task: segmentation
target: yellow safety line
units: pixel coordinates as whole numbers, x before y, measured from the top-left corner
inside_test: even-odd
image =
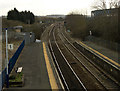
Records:
[[[114,64],[118,66],[120,66],[120,64],[119,64],[113,60],[107,57],[95,50],[81,42],[80,43],[84,46],[85,46],[96,53],[100,55]]]
[[[50,83],[51,87],[52,90],[56,89],[57,91],[58,88],[54,75],[51,67],[47,53],[44,41],[43,44],[43,50],[46,64],[49,78]]]

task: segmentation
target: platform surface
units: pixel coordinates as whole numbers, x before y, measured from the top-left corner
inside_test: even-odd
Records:
[[[30,89],[28,90],[33,89],[44,89],[51,90],[55,88],[56,89],[58,88],[56,87],[51,87],[54,86],[52,85],[57,86],[56,82],[55,81],[54,74],[51,74],[52,69],[50,67],[49,60],[47,57],[47,64],[46,61],[46,57],[45,59],[46,55],[48,58],[47,54],[47,50],[44,48],[46,48],[44,43],[40,42],[36,42],[25,46],[22,52],[19,57],[16,65],[19,67],[23,67],[23,73],[25,78],[25,82],[24,87],[20,87],[14,88],[16,87],[12,88],[9,88],[9,90],[12,89]],[[49,68],[50,70],[50,71],[48,70]]]
[[[106,60],[111,63],[115,66],[120,69],[120,60],[119,62],[120,58],[120,53],[117,52],[104,47],[98,45],[88,41],[86,41],[82,42],[94,51],[98,52],[96,53],[103,57],[109,60]],[[82,41],[78,41],[79,43]]]

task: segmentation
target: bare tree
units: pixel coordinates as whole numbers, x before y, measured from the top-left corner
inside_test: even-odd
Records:
[[[96,0],[96,3],[95,1],[92,7],[94,9],[99,9],[97,10],[102,9],[106,9],[107,8],[106,3],[105,1],[107,0]]]
[[[109,8],[119,8],[119,3],[120,1],[118,0],[111,0],[109,3]]]
[[[109,0],[109,2],[106,1],[108,0],[96,0],[96,3],[95,1],[92,7],[94,9],[99,9],[97,10],[102,9],[104,9],[117,8],[120,6],[119,4],[120,2],[119,0]]]

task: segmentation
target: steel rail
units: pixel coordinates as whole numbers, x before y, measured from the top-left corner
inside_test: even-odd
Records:
[[[53,57],[56,65],[59,71],[59,73],[61,76],[65,85],[67,90],[70,91],[69,86],[68,88],[67,82],[66,82],[62,72],[58,63],[55,56],[51,43],[50,38],[49,41],[49,45],[51,46],[49,46]],[[53,31],[54,27],[53,27],[49,33],[49,37],[52,31]],[[64,86],[64,88],[65,88],[65,87]]]
[[[66,86],[68,91],[70,91],[70,90],[66,82],[61,70],[58,63],[54,54],[50,40],[49,39],[50,48],[52,52],[52,54],[54,58],[56,64],[61,76],[62,76],[62,78]]]
[[[101,69],[94,64],[94,63],[89,60],[91,59],[89,59],[82,53],[71,43],[70,42],[65,36],[63,33],[61,33],[67,42],[78,52],[87,60],[98,70],[103,74],[106,76],[104,77],[106,77],[116,84],[118,86],[120,86],[120,85],[109,76],[105,73],[106,72],[101,71]],[[92,73],[82,62],[78,59],[72,51],[67,47],[65,43],[64,43],[67,48],[74,56],[75,57],[79,60],[79,62],[81,62],[82,65]],[[102,86],[102,83],[99,79],[100,78],[97,78],[94,74],[92,74],[96,79],[97,80],[98,79],[98,80],[101,84]],[[103,86],[106,88],[104,85]],[[61,37],[60,36],[60,38],[61,38]],[[63,41],[63,40],[62,39],[62,41]]]
[[[58,49],[63,57],[67,64],[70,68],[73,73],[79,82],[82,86],[85,91],[87,91],[87,89],[84,85],[80,79],[74,71],[65,57],[58,45],[56,41],[56,39],[53,31],[53,35],[55,43]]]
[[[106,88],[102,83],[99,78],[96,77],[84,64],[84,63],[81,62],[77,56],[76,58],[76,56],[70,49],[70,47],[69,49],[65,43],[64,44],[65,46],[74,57],[79,61],[82,65],[94,78],[106,89]],[[61,37],[59,38],[63,41],[61,38]]]

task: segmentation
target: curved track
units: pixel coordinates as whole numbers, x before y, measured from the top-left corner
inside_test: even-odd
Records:
[[[75,58],[83,65],[86,70],[88,70],[88,71],[96,80],[100,82],[101,86],[102,84],[104,88],[109,89],[113,88],[118,89],[120,88],[119,84],[114,80],[107,74],[101,69],[97,66],[90,60],[82,53],[71,43],[70,42],[64,35],[63,33],[61,38],[60,36],[60,38],[63,42],[63,43],[68,50],[69,50],[72,55],[74,55]],[[65,43],[69,43],[70,45],[69,46]],[[83,61],[84,59],[84,63]]]
[[[51,51],[56,65],[58,69],[60,75],[64,84],[66,90],[73,90],[77,89],[78,90],[82,90],[87,91],[86,87],[84,85],[74,72],[73,70],[68,63],[67,60],[62,53],[60,49],[61,48],[59,48],[54,35],[54,29],[52,30],[51,31],[49,43],[49,46]],[[64,73],[64,77],[63,75]]]
[[[55,26],[50,30],[49,35],[49,47],[53,57],[55,63],[61,78],[63,83],[65,87],[65,90],[74,90],[72,89],[84,90],[86,91],[90,89],[96,89],[96,90],[100,89],[104,90],[108,90],[113,88],[114,89],[119,89],[120,87],[118,83],[112,79],[106,74],[90,60],[75,47],[65,36],[61,31],[60,33],[60,26]]]

